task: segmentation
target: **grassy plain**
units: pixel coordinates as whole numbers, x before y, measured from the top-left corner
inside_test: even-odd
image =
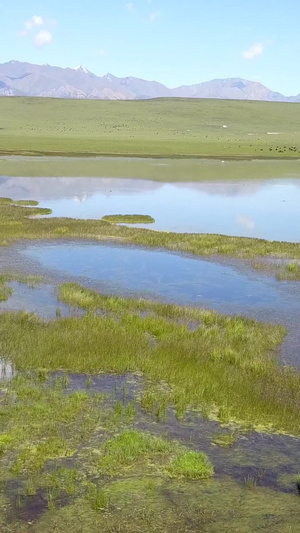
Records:
[[[299,158],[300,150],[299,104],[261,102],[184,99],[161,99],[138,101],[89,101],[34,98],[9,98],[1,97],[0,102],[0,154],[91,156],[100,155],[116,155],[144,157],[208,157],[231,158]]]

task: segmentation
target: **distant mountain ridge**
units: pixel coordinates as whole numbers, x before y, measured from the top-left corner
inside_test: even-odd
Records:
[[[156,81],[148,81],[133,77],[119,78],[110,74],[100,77],[96,75],[81,65],[75,68],[64,68],[47,65],[38,65],[16,61],[0,64],[0,96],[27,96],[84,99],[124,100],[147,99],[162,97],[208,98],[223,99],[252,100],[290,102],[300,102],[300,93],[296,96],[286,96],[271,90],[259,83],[239,78],[218,79],[193,85],[185,85],[172,89]]]

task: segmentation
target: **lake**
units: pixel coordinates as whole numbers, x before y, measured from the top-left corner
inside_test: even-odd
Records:
[[[100,177],[47,177],[0,177],[0,196],[8,196],[16,199],[32,199],[40,202],[41,207],[48,207],[52,209],[52,216],[65,217],[99,219],[108,214],[149,214],[155,219],[155,223],[147,226],[137,225],[163,231],[212,233],[295,242],[300,242],[300,162],[240,162],[200,161],[175,161],[131,160],[122,162],[118,160],[103,168],[99,167]],[[148,179],[130,179],[130,171],[134,177],[144,176]],[[170,169],[174,171],[176,181],[170,182],[171,176]],[[159,180],[156,174],[159,168]]]

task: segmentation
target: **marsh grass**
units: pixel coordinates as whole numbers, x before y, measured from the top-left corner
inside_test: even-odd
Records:
[[[0,403],[0,412],[2,423],[2,429],[6,432],[1,434],[0,440],[2,453],[11,450],[16,450],[7,465],[11,473],[18,475],[22,473],[26,473],[31,475],[42,470],[46,460],[65,457],[71,457],[81,439],[82,429],[84,425],[84,414],[90,417],[90,421],[95,428],[99,420],[99,416],[96,408],[99,403],[99,399],[80,391],[76,391],[66,395],[62,387],[50,387],[38,380],[18,375],[8,385]]]
[[[81,502],[85,513],[90,509],[95,512],[115,513],[118,500],[111,484],[116,479],[129,479],[133,484],[131,491],[140,497],[154,498],[158,478],[160,484],[167,481],[170,476],[192,478],[188,472],[176,472],[172,466],[174,459],[188,453],[188,449],[176,442],[131,428],[133,412],[132,405],[117,401],[100,393],[66,390],[64,380],[54,381],[49,377],[41,382],[36,373],[28,371],[27,375],[18,375],[7,385],[0,381],[0,416],[1,420],[0,451],[1,494],[6,494],[17,515],[25,516],[32,526],[42,513],[46,516],[48,511],[53,511]],[[16,516],[8,515],[7,522],[0,521],[0,525],[12,524]],[[105,428],[105,417],[113,417],[113,423]],[[203,460],[203,454],[195,454]],[[35,516],[27,515],[34,510]],[[133,496],[127,492],[127,498]],[[20,521],[19,528],[25,522]]]
[[[249,490],[253,490],[257,488],[257,478],[254,476],[249,475],[249,476],[246,477],[244,482],[245,486],[245,488]]]
[[[21,239],[93,239],[97,241],[105,241],[109,240],[127,245],[131,244],[153,248],[160,248],[171,251],[187,253],[199,256],[230,256],[242,259],[253,258],[257,256],[288,259],[292,261],[300,259],[300,243],[295,243],[280,242],[257,239],[210,234],[185,234],[155,231],[147,229],[132,228],[99,220],[79,220],[67,218],[34,218],[35,215],[43,215],[50,214],[52,210],[35,207],[24,207],[13,205],[13,201],[8,199],[0,199],[0,247]]]
[[[192,451],[181,451],[177,456],[172,459],[166,467],[166,472],[172,477],[184,478],[191,479],[205,479],[210,478],[213,474],[213,467],[211,463],[205,454]]]
[[[135,430],[129,429],[104,442],[100,450],[101,454],[100,458],[97,462],[97,466],[102,473],[113,476],[123,474],[131,468],[136,469],[137,467],[141,468],[141,463],[143,464],[143,468],[147,468],[147,465],[155,463],[157,466],[162,458],[164,459],[177,448],[177,444],[166,440],[160,437],[155,437],[147,433],[143,433]]]
[[[0,281],[0,302],[2,301],[6,301],[13,291],[11,287],[7,287],[5,284],[5,281],[2,281],[1,276]]]
[[[6,384],[0,380],[0,415],[1,423],[0,446],[0,464],[1,480],[5,485],[14,480],[12,497],[17,499],[17,504],[21,509],[28,498],[34,498],[37,493],[42,491],[50,509],[54,508],[56,500],[66,493],[68,497],[79,490],[77,481],[81,478],[75,469],[61,465],[62,461],[74,461],[73,457],[79,446],[86,442],[94,432],[99,422],[99,408],[101,404],[98,396],[80,391],[65,393],[63,386],[51,386],[51,382],[47,384],[35,374],[29,373],[23,376],[19,375]],[[89,431],[87,428],[85,416],[89,422]]]
[[[92,509],[96,511],[106,511],[109,505],[109,498],[107,492],[102,488],[92,483],[90,483],[88,489],[88,493],[86,497],[88,502],[90,503]]]
[[[281,270],[277,275],[277,279],[280,280],[300,280],[300,262],[298,261],[291,261],[283,268]]]
[[[276,275],[276,279],[279,281],[300,281],[300,262],[296,260],[292,261],[288,261],[284,258],[278,262],[278,260],[265,262],[261,260],[260,261],[256,260],[251,263],[254,269],[263,271],[272,272]]]
[[[114,223],[133,224],[150,224],[155,222],[155,221],[151,216],[147,215],[130,214],[120,215],[122,214],[118,214],[116,215],[106,215],[102,217],[102,220],[105,221]]]
[[[205,454],[198,452],[193,452],[189,450],[175,441],[170,441],[162,437],[153,436],[149,433],[130,429],[126,429],[119,434],[104,442],[100,449],[100,457],[97,461],[97,467],[102,474],[112,476],[129,474],[133,475],[138,470],[150,474],[154,472],[175,478],[197,479],[210,478],[213,474],[213,467],[208,458]]]
[[[70,305],[83,307],[89,312],[83,317],[71,317],[45,322],[36,316],[25,313],[5,313],[0,316],[0,352],[19,369],[36,369],[75,371],[90,375],[100,372],[141,372],[154,384],[166,383],[158,395],[146,390],[141,400],[142,408],[157,414],[157,420],[163,420],[169,405],[176,408],[179,418],[190,408],[199,409],[209,417],[226,424],[233,422],[259,430],[299,434],[300,416],[298,407],[300,399],[300,374],[292,368],[279,366],[276,360],[276,349],[285,336],[285,329],[281,326],[265,324],[237,316],[229,317],[210,311],[124,298],[104,296],[74,284],[65,284],[60,287],[59,298]],[[198,327],[191,331],[186,324],[180,323],[182,319],[198,323]],[[109,312],[103,314],[93,313],[98,310]]]

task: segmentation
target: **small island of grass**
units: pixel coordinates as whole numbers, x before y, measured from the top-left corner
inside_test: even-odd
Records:
[[[15,206],[16,205],[27,207],[33,207],[38,206],[39,201],[29,200],[19,200],[14,202]]]
[[[149,215],[127,214],[125,215],[118,214],[114,215],[107,215],[101,218],[104,221],[115,223],[136,224],[150,224],[155,222],[155,220],[150,216]]]

